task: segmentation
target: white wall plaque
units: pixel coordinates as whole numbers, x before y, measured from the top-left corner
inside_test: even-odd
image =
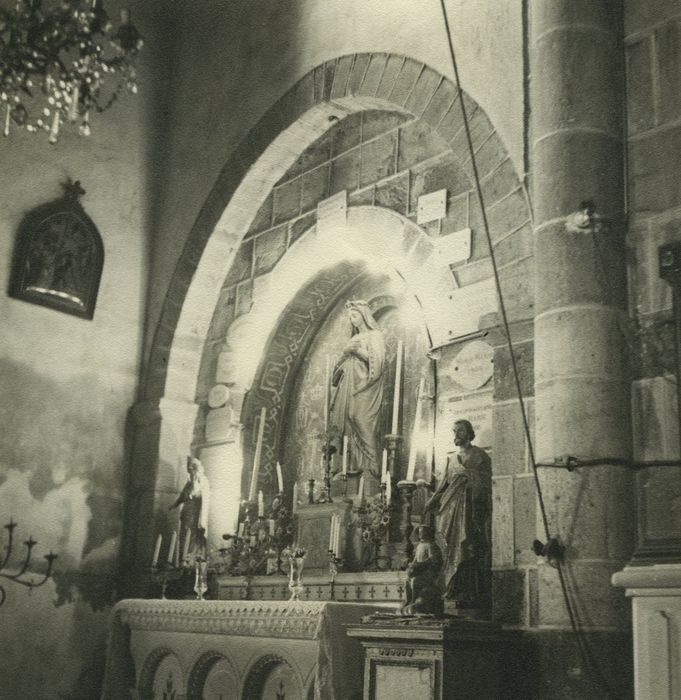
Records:
[[[417,224],[423,224],[437,219],[444,218],[446,214],[447,200],[447,190],[444,189],[423,195],[418,198],[417,211]]]
[[[207,401],[210,408],[218,408],[224,406],[229,398],[230,393],[228,387],[223,384],[215,384],[208,393]]]
[[[467,228],[433,239],[436,252],[442,265],[449,265],[469,259],[471,254],[471,229]]]

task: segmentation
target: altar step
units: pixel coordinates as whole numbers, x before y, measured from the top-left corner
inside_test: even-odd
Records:
[[[370,572],[338,573],[333,584],[327,576],[303,576],[303,590],[301,600],[374,603],[401,603],[404,599],[406,575],[404,571],[390,571],[386,572]],[[237,577],[226,576],[218,578],[218,599],[223,600],[288,600],[291,596],[287,576],[274,576]]]

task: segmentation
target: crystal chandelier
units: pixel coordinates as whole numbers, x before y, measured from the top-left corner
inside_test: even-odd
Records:
[[[54,7],[43,9],[43,0],[17,0],[13,11],[0,8],[0,110],[5,138],[15,128],[21,128],[33,133],[48,132],[50,143],[56,143],[62,126],[77,123],[80,135],[90,135],[90,112],[103,112],[114,104],[122,90],[137,93],[136,58],[143,44],[142,37],[131,21],[129,10],[122,9],[119,27],[114,27],[103,6],[103,0],[60,0]]]

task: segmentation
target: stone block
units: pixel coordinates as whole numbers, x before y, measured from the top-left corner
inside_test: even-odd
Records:
[[[486,204],[487,219],[492,239],[493,242],[500,237],[512,231],[529,222],[530,218],[526,199],[523,190],[519,188],[508,196],[492,205]]]
[[[516,571],[494,571],[492,575],[493,617],[498,624],[511,625],[522,625],[526,623],[525,580],[526,571],[521,570]]]
[[[361,94],[372,96],[376,95],[387,60],[387,54],[373,53],[370,57],[369,64],[365,73],[364,78],[359,90]]]
[[[416,211],[418,199],[421,195],[426,194],[442,189],[446,189],[449,196],[454,196],[467,191],[469,186],[467,178],[454,158],[449,154],[442,158],[428,163],[412,170],[410,201],[410,211]]]
[[[236,301],[235,316],[240,316],[249,312],[252,304],[253,285],[251,280],[248,280],[237,285]]]
[[[356,54],[350,75],[347,88],[347,93],[353,95],[358,93],[369,64],[370,54]]]
[[[652,57],[652,47],[650,38],[646,36],[636,42],[626,46],[627,72],[627,126],[630,134],[650,129],[655,123],[655,114],[653,92]]]
[[[405,105],[406,102],[414,87],[416,82],[424,67],[421,63],[415,61],[407,57],[404,62],[398,76],[390,93],[390,100],[399,105]]]
[[[476,152],[476,163],[479,175],[482,178],[489,174],[503,162],[508,156],[505,146],[496,132],[493,132],[482,144]]]
[[[392,91],[398,76],[406,59],[397,55],[390,55],[386,63],[385,68],[376,95],[380,99],[388,99]]]
[[[289,223],[289,241],[288,245],[290,246],[295,242],[306,232],[314,226],[316,222],[316,210],[315,210]]]
[[[517,399],[517,392],[510,355],[507,346],[495,347],[494,362],[495,367],[494,378],[494,395],[495,401],[501,401]],[[520,385],[523,396],[530,396],[534,394],[534,344],[525,342],[514,345],[514,352],[520,380]]]
[[[534,215],[537,224],[566,215],[577,210],[580,202],[591,199],[597,202],[599,214],[607,218],[618,219],[622,213],[624,188],[623,175],[623,151],[621,143],[608,135],[596,132],[574,131],[567,129],[546,137],[534,145]],[[636,184],[636,171],[632,180]]]
[[[443,235],[464,229],[468,227],[468,192],[462,194],[449,197],[446,216],[441,221],[441,234]]]
[[[535,358],[535,376],[537,383],[551,380],[556,377],[577,375],[598,377],[604,380],[620,381],[628,375],[628,348],[622,342],[622,320],[620,311],[608,307],[592,305],[564,308],[536,319],[535,325],[538,341]]]
[[[630,625],[629,604],[622,591],[617,589],[610,584],[611,575],[621,568],[622,563],[588,562],[571,561],[569,565],[570,577],[573,589],[579,591],[579,617],[583,627],[618,628],[624,630]],[[563,600],[559,579],[556,570],[546,564],[538,566],[537,595],[539,624],[546,626],[569,627],[569,620]]]
[[[232,439],[234,435],[234,428],[232,424],[233,413],[231,405],[228,404],[222,407],[214,409],[209,409],[206,416],[205,433],[205,437],[207,441],[214,441]]]
[[[442,80],[436,90],[421,117],[422,120],[435,129],[438,126],[453,103],[458,93],[456,88],[452,83],[447,80]]]
[[[481,221],[481,224],[475,228],[471,227],[472,231],[471,256],[470,261],[476,261],[489,258],[490,256],[490,249],[486,233]]]
[[[346,95],[347,86],[354,59],[354,55],[340,57],[337,62],[331,90],[331,98],[342,97]]]
[[[464,128],[462,113],[458,97],[450,106],[437,127],[437,133],[444,139],[449,142]]]
[[[326,198],[328,194],[331,167],[330,163],[326,163],[306,173],[302,177],[301,211],[306,212],[316,208],[319,201]]]
[[[314,70],[313,91],[314,89],[314,100],[315,104],[324,101],[324,65],[319,65]]]
[[[374,204],[378,206],[389,208],[402,214],[406,214],[408,198],[409,173],[403,173],[388,180],[375,187]]]
[[[669,18],[679,15],[679,8],[677,0],[648,0],[645,2],[628,2],[624,4],[625,36],[645,29],[653,25],[660,23]]]
[[[493,129],[492,124],[484,112],[480,107],[476,106],[472,111],[467,108],[467,115],[472,145],[475,152],[489,136]],[[459,160],[464,163],[471,158],[470,150],[465,129],[460,129],[449,142],[450,147]]]
[[[249,229],[250,232],[258,232],[269,228],[272,224],[273,200],[272,194],[270,193],[262,204],[253,220]]]
[[[395,173],[396,169],[397,132],[391,132],[361,145],[361,159],[360,188],[387,177]]]
[[[494,172],[481,179],[481,189],[484,202],[486,207],[490,206],[502,199],[521,186],[521,182],[510,158],[507,158]],[[477,200],[477,194],[474,194],[475,199]]]
[[[511,234],[494,244],[495,258],[496,262],[499,267],[503,267],[508,264],[525,258],[533,254],[533,231],[529,221],[525,226]]]
[[[398,171],[410,168],[416,164],[447,152],[448,146],[445,140],[438,136],[432,128],[420,121],[415,121],[400,128],[398,156]]]
[[[537,499],[535,483],[532,475],[528,474],[514,479],[514,522],[515,562],[517,566],[534,563],[537,557],[532,550],[532,544],[537,535]]]
[[[360,111],[349,115],[337,123],[332,129],[332,134],[333,138],[331,154],[334,157],[351,149],[360,143],[361,135],[361,125],[362,115]]]
[[[500,404],[494,404],[494,433],[493,452],[497,456],[491,465],[494,476],[506,476],[526,473],[526,442],[519,402],[511,402]]]
[[[606,133],[616,140],[621,135],[621,92],[617,88],[621,80],[621,63],[614,31],[597,34],[567,27],[541,36],[536,42],[535,52],[536,56],[532,63],[532,103],[542,107],[532,112],[534,138],[539,139],[560,129],[579,129],[592,128]]]
[[[512,567],[514,563],[513,490],[513,479],[509,477],[498,477],[494,476],[493,482],[492,527],[492,567]],[[492,463],[494,471],[496,459]]]
[[[668,22],[655,30],[657,80],[659,88],[659,105],[658,117],[661,124],[678,119],[681,115],[681,82],[680,78],[681,72],[681,23],[677,20]]]
[[[351,194],[348,197],[348,206],[369,206],[374,204],[374,186],[370,186]]]
[[[632,415],[634,443],[634,457],[638,460],[672,459],[676,458],[678,447],[678,436],[679,430],[675,387],[666,376],[636,381],[632,384]]]
[[[604,3],[594,3],[589,0],[572,0],[568,2],[537,3],[530,6],[530,20],[534,35],[538,36],[553,29],[560,28],[564,30],[570,30],[575,24],[577,28],[585,27],[604,28],[610,28],[614,20],[610,6]]]
[[[253,238],[242,242],[237,251],[231,267],[226,277],[224,285],[227,286],[233,285],[246,279],[251,276],[252,272],[253,256]]]
[[[332,146],[334,134],[334,129],[329,129],[313,143],[305,149],[294,164],[289,169],[284,177],[280,180],[278,184],[285,182],[326,162],[331,158]]]
[[[332,163],[332,167],[331,184],[329,192],[329,196],[334,194],[343,190],[353,191],[359,187],[360,153],[359,147],[352,150],[334,159]]]
[[[441,76],[430,68],[425,67],[419,76],[406,102],[405,107],[408,111],[416,116],[420,116],[424,111],[428,105],[442,79]]]
[[[335,75],[337,60],[333,60],[327,62],[324,66],[324,101],[330,101]]]
[[[624,263],[624,251],[619,233],[615,230],[611,235],[604,231],[599,236],[597,248],[593,237],[580,234],[567,235],[563,221],[542,226],[535,234],[535,268],[538,288],[542,292],[536,296],[537,315],[548,309],[577,304],[602,304],[624,308],[626,301],[626,269]],[[574,263],[579,259],[579,265]]]
[[[296,216],[300,213],[300,207],[302,184],[302,178],[298,177],[293,180],[274,188],[273,217],[274,224],[278,224]]]
[[[282,225],[276,228],[259,235],[255,238],[254,245],[254,275],[262,274],[271,270],[276,264],[285,252],[287,245],[287,225]]]
[[[375,137],[397,128],[409,121],[411,118],[407,115],[395,112],[391,112],[380,110],[370,110],[362,112],[361,141],[369,141]]]
[[[492,277],[493,271],[490,259],[486,258],[478,261],[470,261],[454,268],[454,272],[460,287],[464,287]]]

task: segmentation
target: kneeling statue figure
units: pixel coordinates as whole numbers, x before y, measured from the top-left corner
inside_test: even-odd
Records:
[[[428,615],[443,616],[443,603],[442,592],[438,584],[438,580],[443,564],[443,556],[440,548],[435,542],[432,528],[422,524],[417,531],[419,540],[415,548],[414,556],[406,571],[408,578],[406,585],[406,600],[400,610],[403,615]]]

